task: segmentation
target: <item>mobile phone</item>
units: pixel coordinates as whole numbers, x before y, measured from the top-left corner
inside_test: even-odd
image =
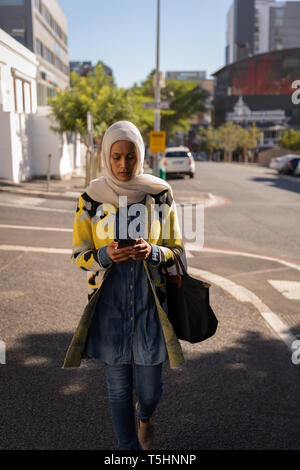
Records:
[[[123,248],[127,246],[131,246],[135,245],[136,241],[137,240],[131,239],[122,239],[118,240],[118,248]]]

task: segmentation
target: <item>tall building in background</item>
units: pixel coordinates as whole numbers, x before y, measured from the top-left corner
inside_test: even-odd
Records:
[[[47,103],[47,98],[56,95],[55,87],[64,88],[69,85],[69,65],[68,54],[67,21],[66,17],[57,0],[0,0],[0,27],[18,41],[37,55],[38,63],[37,90],[37,98],[38,106],[45,106]]]
[[[198,81],[205,80],[206,78],[206,71],[167,71],[165,75],[166,80],[177,80],[194,81]]]
[[[297,47],[300,47],[300,1],[292,1],[283,2],[271,0],[234,0],[227,14],[227,30],[226,39],[225,62],[229,64],[246,57],[250,57],[254,55],[271,51]]]
[[[94,70],[94,66],[93,66],[91,61],[70,61],[69,65],[70,67],[70,72],[75,71],[78,75],[82,76],[86,76],[89,72],[93,72]],[[105,71],[107,75],[113,76],[113,73],[111,68],[106,65],[102,62]]]

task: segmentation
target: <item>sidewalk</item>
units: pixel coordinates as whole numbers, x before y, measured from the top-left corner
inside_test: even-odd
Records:
[[[77,200],[79,196],[86,188],[84,176],[79,176],[73,175],[70,179],[66,180],[58,179],[50,179],[49,184],[49,191],[47,191],[47,178],[41,178],[33,179],[29,181],[23,181],[20,183],[15,183],[7,179],[0,179],[0,194],[3,192],[17,194],[27,196],[31,196],[52,199],[73,200]],[[152,170],[146,164],[144,168],[145,173],[152,173]],[[101,171],[97,176],[98,177],[102,175]]]
[[[52,179],[49,182],[49,191],[47,191],[47,179],[45,178],[34,179],[29,181],[24,181],[18,184],[6,179],[0,179],[0,193],[8,193],[26,196],[39,197],[47,199],[57,199],[62,200],[77,201],[79,196],[85,189],[85,177],[81,176],[72,176],[70,180]],[[180,204],[187,202],[191,203],[194,202],[202,203],[206,206],[211,206],[224,203],[218,198],[208,193],[202,193],[197,191],[197,197],[189,196],[184,196],[180,193],[177,194],[176,188],[173,188],[175,201]],[[146,165],[144,168],[145,173],[149,173],[152,174],[152,170]],[[101,172],[98,176],[97,177],[101,176]]]
[[[74,176],[69,180],[65,180],[51,179],[49,182],[49,191],[47,191],[47,179],[35,179],[28,181],[22,182],[18,184],[6,179],[0,179],[0,194],[3,192],[28,196],[32,196],[53,199],[77,200],[79,196],[85,189],[85,178],[83,177]]]

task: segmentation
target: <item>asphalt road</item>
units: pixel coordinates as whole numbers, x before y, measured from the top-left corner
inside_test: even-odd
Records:
[[[295,338],[300,332],[299,304],[300,262],[299,238],[300,179],[278,176],[268,168],[221,163],[197,162],[196,178],[192,179],[173,179],[169,181],[174,189],[175,199],[182,202],[196,198],[200,191],[223,197],[224,204],[205,209],[204,249],[187,250],[189,266],[207,276],[215,276],[211,289],[211,303],[219,320],[219,327],[215,336],[200,344],[182,343],[187,361],[182,370],[170,370],[168,364],[164,364],[164,389],[163,396],[154,416],[155,434],[154,449],[299,449],[300,418],[299,407],[300,364],[293,364],[291,350],[265,320],[261,312],[259,301],[283,321]],[[0,390],[1,396],[0,449],[117,449],[113,432],[102,365],[94,361],[74,369],[61,369],[63,358],[86,301],[86,274],[70,263],[68,251],[71,245],[73,219],[76,203],[71,201],[47,200],[3,193],[0,197],[1,217],[0,248],[1,310],[0,339],[6,343],[6,364],[0,364]],[[56,248],[62,252],[42,252],[40,248]],[[250,301],[240,293],[253,293]]]

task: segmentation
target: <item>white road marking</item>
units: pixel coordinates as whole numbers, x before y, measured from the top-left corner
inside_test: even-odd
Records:
[[[69,249],[52,248],[38,247],[27,246],[17,245],[6,245],[2,244],[4,245],[0,245],[0,250],[11,251],[20,251],[48,253],[63,254],[71,254],[73,250]]]
[[[300,282],[296,281],[290,281],[272,280],[268,280],[269,283],[284,296],[288,299],[295,300],[300,300]]]
[[[24,252],[21,252],[18,256],[14,257],[12,261],[9,263],[5,265],[0,268],[0,272],[11,266],[11,265],[15,263],[24,256]]]
[[[197,277],[197,276],[208,281],[218,286],[227,292],[240,302],[248,302],[255,306],[255,307],[259,312],[267,323],[277,334],[292,352],[292,343],[297,339],[291,332],[288,326],[284,324],[280,318],[250,290],[240,285],[239,285],[228,279],[210,272],[191,267],[188,268],[188,273]]]
[[[1,200],[5,202],[6,199],[7,201],[7,203],[24,206],[28,204],[29,205],[33,205],[33,206],[42,204],[45,201],[41,198],[27,197],[21,197],[15,196],[17,197],[13,197],[10,195],[8,196],[3,198],[2,196],[1,199]]]
[[[35,230],[40,230],[53,231],[68,232],[72,232],[73,230],[74,229],[60,228],[48,227],[34,226],[14,225],[4,224],[0,224],[0,228],[9,228],[16,229]]]
[[[34,210],[41,211],[50,211],[55,212],[70,213],[75,214],[75,209],[73,210],[62,209],[56,208],[37,207],[33,206],[29,207],[22,205],[17,205],[5,203],[0,203],[0,206],[5,207],[12,207],[18,209]]]
[[[191,243],[185,243],[184,246],[187,251],[195,251],[207,253],[220,253],[228,255],[232,255],[249,257],[259,259],[267,260],[276,262],[297,270],[300,271],[300,262],[299,265],[289,261],[279,258],[268,256],[251,253],[233,250],[227,249],[207,247],[203,247],[201,244]]]
[[[11,290],[7,291],[0,291],[0,300],[9,300],[14,299],[19,297],[24,296],[24,292],[23,291],[15,290]]]

